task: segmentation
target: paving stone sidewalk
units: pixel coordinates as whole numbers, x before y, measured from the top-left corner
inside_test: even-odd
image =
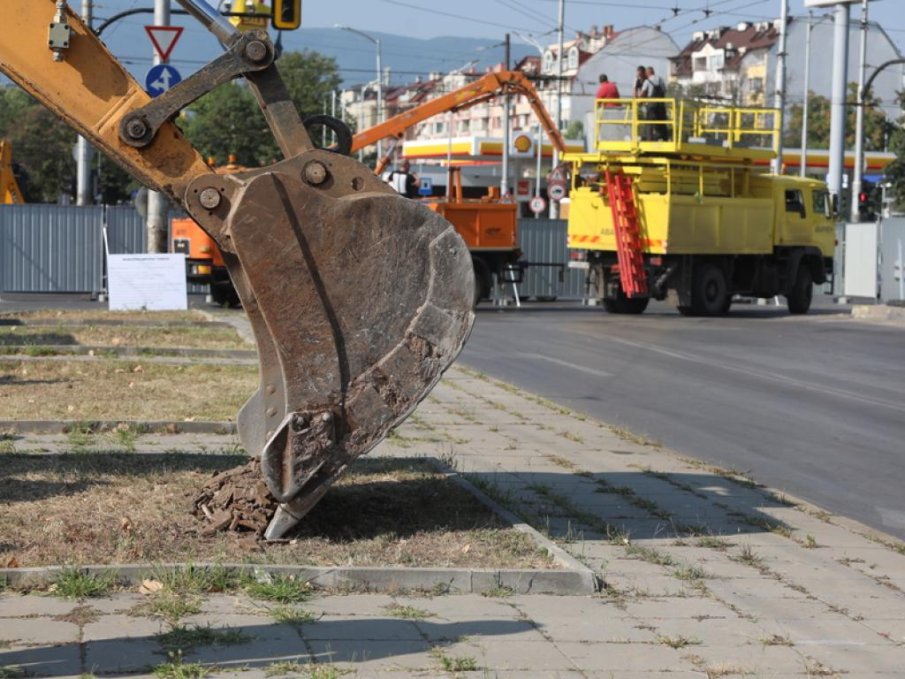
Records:
[[[655,444],[575,414],[473,372],[453,368],[412,417],[373,454],[392,456],[429,455],[444,461],[598,572],[607,585],[599,595],[584,597],[473,595],[422,597],[353,594],[316,596],[292,622],[270,607],[241,596],[207,596],[201,613],[181,620],[182,625],[239,630],[226,644],[200,646],[180,657],[183,665],[168,665],[159,635],[171,627],[134,611],[142,596],[132,593],[79,602],[15,593],[0,594],[0,679],[12,678],[22,671],[35,676],[144,675],[156,667],[159,676],[181,679],[202,667],[213,676],[506,677],[815,677],[905,677],[905,546],[850,521],[759,487],[745,477],[680,458]],[[208,442],[196,436],[182,438],[180,448],[229,446],[229,438]]]

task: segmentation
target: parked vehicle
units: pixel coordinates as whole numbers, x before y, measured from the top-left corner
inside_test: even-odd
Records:
[[[825,183],[814,180],[772,175],[752,162],[774,157],[780,118],[778,110],[706,105],[694,102],[663,99],[668,115],[654,122],[645,117],[645,102],[637,100],[597,101],[596,147],[588,153],[566,155],[573,167],[568,224],[568,244],[578,265],[588,269],[590,291],[610,313],[642,314],[651,299],[665,299],[672,290],[682,314],[715,315],[727,313],[735,295],[763,298],[785,295],[790,313],[805,314],[810,308],[814,283],[824,283],[831,274],[835,237],[833,213]],[[650,135],[652,127],[659,126],[665,134]]]

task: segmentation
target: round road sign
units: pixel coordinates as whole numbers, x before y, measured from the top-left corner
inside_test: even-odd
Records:
[[[532,212],[536,214],[540,214],[542,212],[546,209],[546,201],[540,196],[534,196],[530,201],[529,206]]]
[[[551,200],[557,202],[561,201],[566,195],[566,189],[563,184],[555,183],[551,183],[548,187],[548,194]]]

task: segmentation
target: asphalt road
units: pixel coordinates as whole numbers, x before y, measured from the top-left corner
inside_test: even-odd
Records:
[[[854,321],[841,309],[825,301],[807,317],[790,317],[784,308],[736,305],[727,318],[683,318],[665,304],[653,305],[643,316],[619,316],[576,305],[529,305],[519,310],[479,307],[474,332],[460,359],[467,365],[527,389],[563,405],[646,436],[688,456],[752,474],[759,481],[905,539],[905,326]]]

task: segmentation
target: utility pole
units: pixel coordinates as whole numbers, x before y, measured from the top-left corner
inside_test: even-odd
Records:
[[[511,143],[511,132],[510,109],[511,98],[508,89],[504,92],[503,101],[504,110],[503,115],[503,137],[502,162],[500,186],[502,200],[506,200],[509,190],[509,150]],[[511,52],[510,33],[505,34],[504,55],[505,68],[508,72],[510,66]]]
[[[91,176],[92,149],[86,138],[79,136],[77,140],[76,152],[77,178],[76,205],[81,206],[86,206],[93,203],[93,196]],[[93,19],[93,0],[82,0],[81,7],[81,17],[88,28],[92,29]]]
[[[776,155],[772,162],[772,172],[777,175],[781,173],[783,162],[782,153],[783,149],[782,136],[785,102],[786,55],[789,0],[782,0],[780,21],[781,25],[779,41],[774,106],[779,112],[779,132],[775,144]]]
[[[813,25],[813,12],[809,9],[806,36],[805,68],[804,77],[804,97],[802,111],[802,126],[800,150],[800,175],[803,179],[806,176],[807,164],[809,100],[810,70],[811,44]]]
[[[840,3],[834,7],[834,46],[832,75],[829,165],[827,182],[830,193],[839,203],[841,213],[844,161],[844,136],[845,126],[848,48],[850,9],[848,4]]]
[[[161,253],[167,251],[168,211],[168,205],[165,196],[156,191],[149,191],[146,227],[147,237],[147,253]],[[170,0],[154,0],[154,26],[170,26]],[[156,65],[163,62],[154,49],[153,62]]]
[[[853,172],[851,210],[851,222],[860,222],[859,199],[862,190],[863,178],[864,150],[864,117],[866,65],[868,30],[868,0],[862,0],[860,19],[861,40],[855,131],[854,167]]]
[[[562,83],[563,79],[564,47],[564,30],[565,0],[559,0],[558,9],[558,63],[557,96],[556,113],[555,122],[558,130],[562,131],[562,102],[563,94]],[[558,203],[551,200],[549,208],[549,215],[552,220],[558,218]],[[553,154],[553,168],[557,167],[560,161],[558,151],[554,145]]]

